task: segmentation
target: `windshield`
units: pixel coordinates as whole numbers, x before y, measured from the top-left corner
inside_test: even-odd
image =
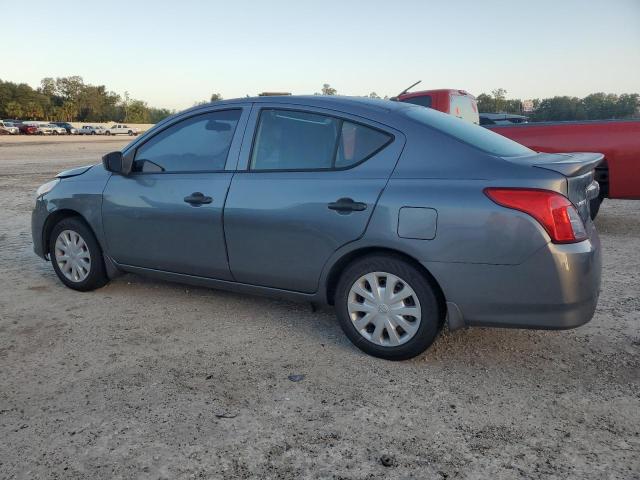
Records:
[[[405,115],[418,122],[438,130],[479,149],[494,155],[504,157],[526,156],[535,154],[534,151],[505,137],[491,131],[487,129],[447,114],[430,109],[414,107],[411,107],[404,110]]]

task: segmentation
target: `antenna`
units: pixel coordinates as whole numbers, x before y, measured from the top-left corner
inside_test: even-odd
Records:
[[[400,93],[396,96],[398,97],[406,93],[411,89],[420,83],[421,83],[421,80],[418,80],[418,81],[411,85],[405,89]]]

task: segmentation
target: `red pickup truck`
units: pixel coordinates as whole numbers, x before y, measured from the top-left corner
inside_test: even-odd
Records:
[[[592,217],[596,216],[603,198],[640,199],[640,120],[600,120],[596,121],[573,121],[526,123],[496,126],[490,125],[486,127],[536,151],[552,153],[590,152],[604,153],[605,161],[596,169],[595,177],[600,185],[600,196],[592,201],[591,206]],[[422,105],[472,121],[478,116],[475,98],[462,90],[431,90],[408,93],[405,89],[395,100]]]
[[[592,203],[592,215],[596,214],[600,204],[604,198],[640,199],[640,120],[601,120],[593,121],[547,122],[517,124],[505,126],[487,126],[492,130],[537,151],[556,153],[584,151],[604,153],[605,161],[597,168],[595,177],[600,185],[600,197]]]

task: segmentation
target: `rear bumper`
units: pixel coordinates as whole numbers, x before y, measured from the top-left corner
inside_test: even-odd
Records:
[[[559,245],[550,242],[520,265],[500,265],[424,262],[425,266],[440,283],[447,301],[458,307],[458,325],[546,329],[569,329],[585,324],[592,318],[597,304],[600,286],[601,265],[600,242],[596,230],[590,225],[590,239],[579,243]]]

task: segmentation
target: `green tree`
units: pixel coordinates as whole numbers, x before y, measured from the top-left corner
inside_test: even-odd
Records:
[[[480,113],[495,113],[495,103],[493,98],[489,94],[483,93],[476,97],[478,109]]]
[[[4,116],[11,118],[20,119],[23,115],[23,111],[22,107],[17,101],[11,101],[5,104],[4,112]]]
[[[80,95],[84,87],[84,83],[82,77],[78,76],[72,76],[68,77],[56,78],[56,90],[65,100],[69,100],[76,101]]]
[[[56,95],[57,91],[56,85],[56,81],[51,77],[46,77],[41,80],[41,84],[40,91],[45,95],[52,97]]]
[[[161,108],[163,109],[153,108],[149,108],[149,117],[148,119],[149,123],[157,123],[167,117],[173,114],[172,110]]]
[[[337,95],[337,90],[334,88],[330,86],[331,85],[327,83],[323,84],[321,95]]]
[[[632,94],[621,94],[617,100],[616,109],[616,118],[624,118],[637,116],[640,112],[640,95],[636,93]]]
[[[491,91],[494,103],[494,112],[504,112],[506,104],[506,96],[507,92],[504,88],[499,88]]]
[[[223,100],[223,98],[221,94],[217,93],[213,93],[210,98],[210,102],[214,102]]]
[[[147,105],[145,102],[138,100],[132,100],[128,106],[127,112],[124,121],[134,123],[149,123],[149,110]]]
[[[576,97],[562,96],[558,96],[541,100],[537,108],[530,118],[535,121],[546,121],[555,120],[559,121],[574,120],[581,120],[587,118],[581,99]]]
[[[25,105],[23,110],[23,114],[27,119],[34,120],[41,120],[44,118],[45,114],[44,110],[41,104],[34,101],[30,101]]]
[[[376,92],[372,92],[367,96],[370,98],[376,99],[380,99],[380,97]]]

